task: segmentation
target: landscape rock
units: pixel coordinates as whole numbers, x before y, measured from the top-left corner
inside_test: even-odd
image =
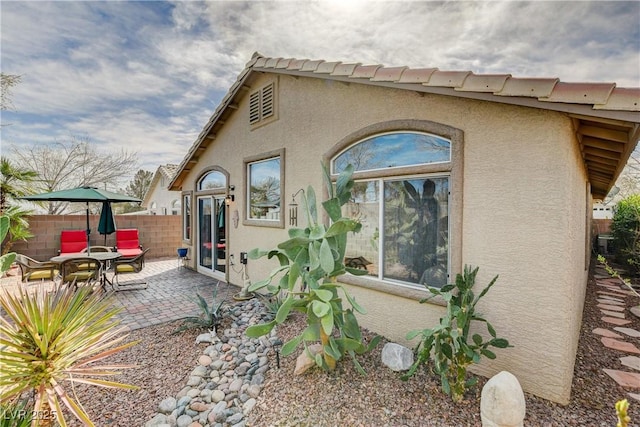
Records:
[[[176,409],[177,403],[176,399],[172,397],[170,397],[161,401],[159,405],[159,412],[165,414],[170,414]]]
[[[294,375],[301,375],[311,368],[316,365],[314,357],[318,354],[322,352],[322,344],[313,344],[307,347],[309,354],[304,349],[300,354],[297,359],[296,364],[294,371]]]
[[[383,364],[394,371],[406,371],[413,365],[414,361],[413,351],[401,345],[394,343],[388,343],[383,347],[381,356]]]
[[[269,355],[273,353],[272,339],[276,339],[275,335],[253,339],[246,336],[244,331],[249,325],[271,320],[263,305],[248,301],[230,312],[231,326],[223,331],[220,338],[209,333],[199,335],[195,342],[206,342],[211,343],[205,349],[187,378],[187,386],[180,390],[177,396],[165,399],[160,403],[158,413],[144,427],[244,427],[247,422],[244,418],[256,405],[256,401],[265,380],[264,374],[269,370]],[[322,347],[318,344],[312,351],[321,351]]]
[[[480,407],[482,427],[522,427],[526,412],[526,404],[523,391],[516,377],[512,374],[506,371],[502,371],[488,380],[481,392],[481,398]]]
[[[211,343],[213,342],[213,338],[211,333],[203,333],[205,334],[201,334],[196,337],[196,342],[197,344],[204,343]]]

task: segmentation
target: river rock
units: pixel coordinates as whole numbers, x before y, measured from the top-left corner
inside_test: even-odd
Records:
[[[523,391],[516,377],[512,374],[506,371],[502,371],[487,381],[481,392],[481,402],[480,404],[482,427],[522,427],[526,412],[526,404]]]
[[[383,364],[391,369],[391,370],[399,372],[408,370],[414,363],[414,359],[413,352],[409,349],[399,344],[393,343],[386,343],[382,350],[381,357]]]

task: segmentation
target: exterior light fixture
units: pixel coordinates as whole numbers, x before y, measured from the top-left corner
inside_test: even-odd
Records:
[[[231,205],[231,203],[235,201],[235,195],[231,193],[235,190],[235,186],[234,185],[230,185],[228,188],[228,192],[225,198],[225,203],[227,206]]]

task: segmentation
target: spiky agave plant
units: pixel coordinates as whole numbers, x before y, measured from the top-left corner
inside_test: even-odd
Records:
[[[14,295],[5,291],[0,296],[0,306],[7,312],[7,318],[0,316],[0,401],[6,402],[20,397],[24,392],[33,391],[35,396],[33,414],[44,414],[34,418],[33,426],[49,425],[54,419],[63,427],[67,425],[62,409],[63,405],[77,418],[89,427],[94,425],[76,397],[69,395],[65,389],[64,384],[84,383],[104,387],[135,389],[139,387],[106,380],[102,377],[118,374],[115,370],[133,367],[132,365],[93,365],[98,361],[138,343],[136,342],[122,343],[128,334],[123,334],[127,327],[118,327],[118,321],[113,317],[121,310],[114,307],[110,297],[105,298],[88,287],[67,287],[50,292],[38,287],[32,292],[28,292],[26,287],[21,285],[18,293]]]

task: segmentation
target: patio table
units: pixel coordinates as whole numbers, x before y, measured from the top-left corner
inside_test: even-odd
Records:
[[[92,258],[100,262],[101,266],[100,286],[104,289],[105,283],[108,283],[113,289],[113,284],[107,277],[106,272],[108,269],[111,261],[118,259],[123,255],[119,252],[82,252],[78,253],[70,253],[53,257],[49,261],[59,264],[69,259]]]

